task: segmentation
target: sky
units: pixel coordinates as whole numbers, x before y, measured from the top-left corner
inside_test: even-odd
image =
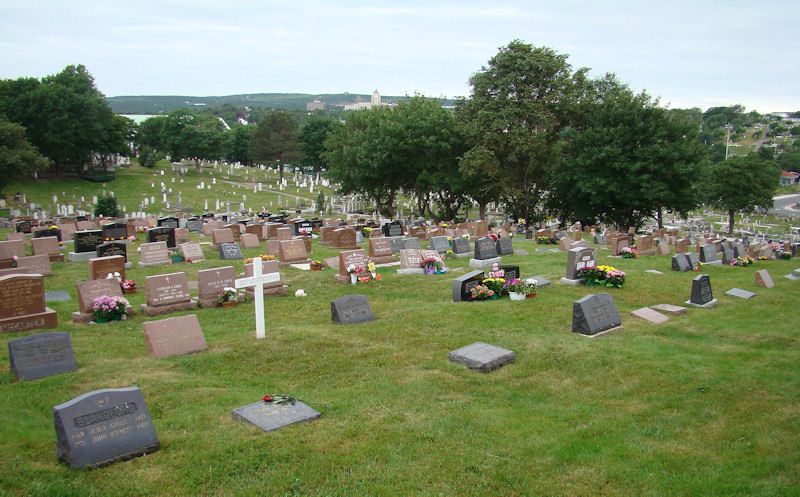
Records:
[[[499,48],[516,39],[566,55],[573,68],[587,67],[594,78],[610,72],[639,92],[643,90],[670,108],[708,107],[739,104],[762,113],[800,110],[800,2],[794,0],[764,2],[731,0],[657,1],[418,1],[188,0],[78,0],[0,0],[0,79],[48,76],[71,64],[84,64],[94,77],[97,88],[107,96],[140,95],[216,96],[249,93],[371,93],[376,89],[383,95],[470,96],[469,77],[486,65]]]

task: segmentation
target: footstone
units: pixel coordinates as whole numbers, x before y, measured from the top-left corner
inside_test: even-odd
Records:
[[[70,295],[64,290],[55,290],[53,291],[45,292],[45,303],[52,302],[59,302],[70,301],[71,299]]]
[[[77,366],[69,334],[65,332],[44,332],[8,341],[10,368],[11,372],[21,381],[30,380],[76,371]]]
[[[645,271],[647,273],[662,275],[664,274],[663,272],[656,270],[655,270],[650,269]]]
[[[529,254],[529,252],[523,249],[520,249],[516,250],[516,253],[521,256],[528,256]]]
[[[486,373],[499,368],[507,364],[513,363],[515,359],[515,354],[513,351],[481,342],[476,342],[472,344],[450,352],[449,355],[449,360],[475,370]]]
[[[677,306],[669,304],[658,304],[649,307],[661,313],[669,314],[675,316],[686,314],[687,310],[685,307]]]
[[[162,358],[174,355],[182,355],[207,350],[208,348],[197,317],[194,313],[189,315],[168,318],[157,321],[149,321],[142,324],[148,353],[155,358]]]
[[[725,292],[725,294],[734,297],[745,299],[749,299],[755,296],[757,294],[741,289],[737,288],[733,288]]]
[[[596,336],[604,332],[621,327],[621,319],[612,297],[607,293],[588,295],[573,303],[573,316],[572,331],[581,335]]]
[[[795,275],[794,273],[789,273],[791,274],[784,275],[784,278],[792,280],[800,280],[800,276]]]
[[[333,324],[342,324],[344,325],[357,324],[365,322],[374,321],[375,319],[368,300],[365,295],[347,295],[331,302],[331,316]]]
[[[771,289],[775,286],[770,274],[767,270],[759,270],[755,272],[755,285],[766,288]]]
[[[231,410],[233,419],[243,421],[259,428],[266,432],[273,431],[289,425],[316,420],[321,417],[320,413],[302,402],[297,401],[293,404],[277,404],[270,402],[265,402],[261,401]]]
[[[159,451],[160,445],[141,391],[137,386],[117,389],[103,389],[87,393],[53,408],[55,429],[57,437],[57,459],[67,462],[72,468],[88,468],[101,466]]]
[[[648,307],[644,307],[631,312],[631,316],[643,319],[653,323],[662,323],[668,321],[669,317],[653,309]]]

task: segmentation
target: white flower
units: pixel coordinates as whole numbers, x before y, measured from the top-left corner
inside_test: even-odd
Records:
[[[297,291],[296,289],[295,296],[298,297],[303,297],[307,296],[306,292],[302,289],[298,289]]]

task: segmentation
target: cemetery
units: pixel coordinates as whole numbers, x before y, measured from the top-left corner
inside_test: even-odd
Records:
[[[295,481],[298,495],[325,486],[333,494],[363,494],[364,486],[350,479],[354,473],[389,493],[403,484],[450,495],[474,495],[468,486],[489,477],[497,487],[516,488],[511,476],[532,473],[551,476],[526,480],[516,493],[597,494],[607,479],[628,481],[636,493],[684,494],[761,492],[757,482],[776,474],[789,479],[799,457],[796,403],[797,325],[785,315],[800,304],[800,262],[791,244],[774,246],[758,235],[731,240],[697,224],[676,225],[670,234],[653,229],[632,236],[552,225],[527,227],[533,236],[508,237],[500,222],[412,226],[392,221],[370,231],[358,228],[357,214],[322,215],[315,226],[312,212],[287,214],[286,223],[223,205],[216,211],[158,215],[137,211],[133,233],[122,235],[122,223],[98,223],[89,215],[79,230],[62,229],[63,245],[34,243],[32,233],[19,237],[13,222],[0,228],[0,282],[0,389],[4,398],[0,431],[8,468],[0,470],[12,493],[55,495],[67,488],[80,495],[106,494],[216,494],[275,485],[288,495]],[[101,295],[128,300],[124,320],[97,321],[91,303]],[[221,291],[238,288],[237,306],[223,309],[219,304]],[[656,478],[653,474],[678,468],[694,467],[692,477]],[[533,297],[511,300],[507,295],[510,282],[529,289]],[[473,299],[476,286],[495,290],[497,298]],[[274,391],[293,397],[290,403],[265,402]],[[579,477],[593,487],[575,490],[564,484]],[[260,204],[278,203],[277,193],[264,191]],[[742,461],[757,457],[761,466],[742,471]],[[425,268],[424,261],[440,261],[443,270]]]

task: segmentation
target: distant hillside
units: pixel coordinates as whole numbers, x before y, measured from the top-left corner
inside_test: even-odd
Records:
[[[329,108],[362,101],[369,102],[371,94],[315,94],[279,93],[261,93],[224,96],[198,97],[192,96],[127,96],[107,97],[108,102],[114,112],[122,114],[154,114],[167,113],[173,110],[183,108],[193,108],[223,104],[229,104],[238,107],[267,108],[293,110],[300,109],[305,110],[307,102],[318,100],[326,103]],[[382,96],[383,102],[396,102],[406,96]],[[453,100],[446,103],[452,104]]]

